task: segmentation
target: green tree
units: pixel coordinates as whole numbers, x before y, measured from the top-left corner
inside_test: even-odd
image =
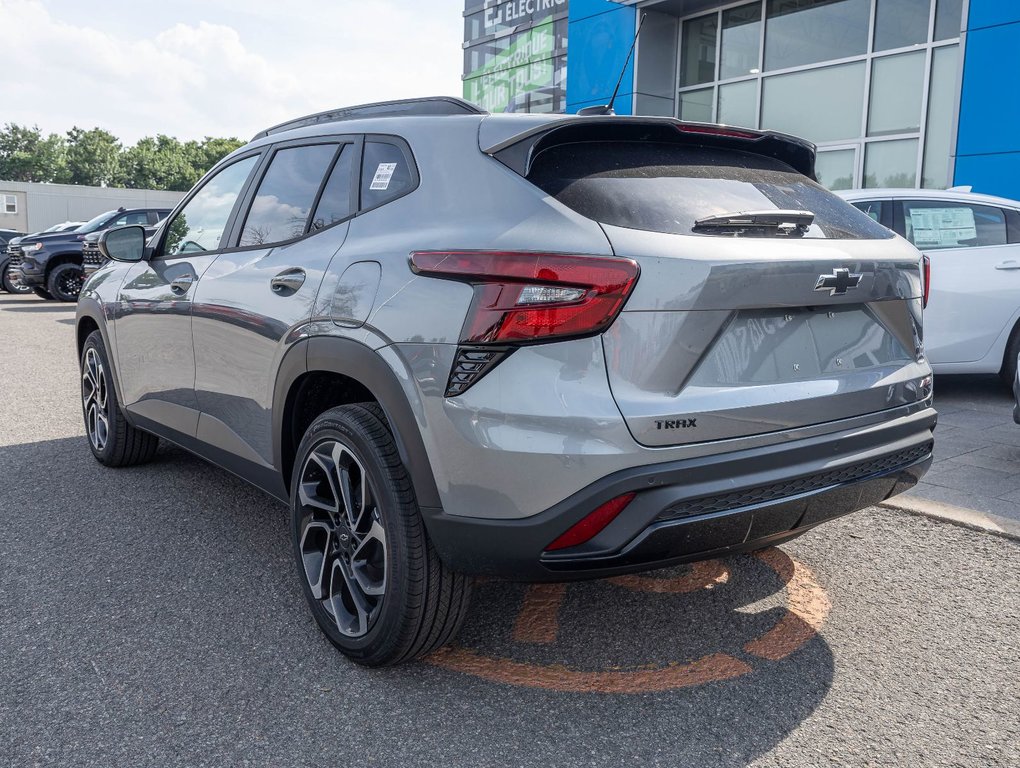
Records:
[[[120,155],[122,150],[120,142],[114,135],[100,128],[94,128],[87,131],[74,126],[68,133],[67,158],[70,180],[74,184],[97,186],[108,186],[115,185],[121,181]]]
[[[7,124],[0,131],[0,179],[29,182],[63,182],[68,180],[67,149],[65,140],[60,135],[52,134],[44,138],[37,126],[31,127]]]
[[[181,191],[186,191],[193,185],[197,177],[185,145],[175,138],[163,135],[141,138],[136,144],[123,152],[120,157],[121,175],[126,186],[134,188]]]
[[[191,141],[185,145],[193,168],[196,174],[195,182],[202,176],[222,158],[244,145],[244,142],[234,137],[228,138],[215,138],[206,136],[202,142]]]

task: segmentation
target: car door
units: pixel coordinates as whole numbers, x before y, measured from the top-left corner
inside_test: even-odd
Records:
[[[119,370],[125,408],[140,419],[190,437],[194,436],[199,418],[195,393],[195,362],[192,335],[192,301],[196,286],[223,246],[232,217],[260,156],[256,153],[239,159],[220,169],[196,190],[165,226],[150,258],[130,267],[120,288],[114,322]]]
[[[998,207],[955,200],[923,199],[898,200],[894,210],[896,229],[931,259],[931,278],[929,296],[924,318],[925,349],[930,362],[935,365],[974,362],[986,356],[997,339],[1008,327],[1020,306],[1020,246],[1008,244],[1006,212]]]
[[[235,471],[243,475],[273,466],[271,418],[272,400],[279,363],[311,317],[317,292],[330,261],[343,244],[357,203],[355,178],[361,141],[354,138],[340,137],[277,145],[257,183],[253,185],[230,236],[233,247],[220,254],[204,276],[194,296],[194,340],[196,363],[196,393],[201,414],[198,430],[199,440],[229,454]]]

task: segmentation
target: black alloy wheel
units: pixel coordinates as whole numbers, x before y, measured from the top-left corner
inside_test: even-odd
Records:
[[[65,302],[76,302],[85,282],[85,276],[82,266],[68,263],[59,265],[53,268],[49,275],[47,282],[47,289],[51,296],[57,300]]]

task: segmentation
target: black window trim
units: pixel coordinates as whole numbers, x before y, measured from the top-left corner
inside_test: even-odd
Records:
[[[265,161],[264,147],[260,147],[231,158],[228,162],[219,163],[209,170],[183,199],[170,212],[162,221],[158,235],[158,242],[152,247],[152,251],[147,260],[158,260],[165,261],[181,258],[195,257],[195,253],[182,253],[168,256],[162,252],[170,223],[212,179],[226,168],[253,157],[257,158],[228,217],[224,232],[216,248],[201,253],[208,254],[216,254],[224,251],[224,243],[230,241],[225,239],[232,230],[239,208],[239,203],[245,199],[254,179]]]
[[[360,167],[363,136],[351,134],[337,134],[308,137],[275,143],[266,148],[266,154],[263,160],[255,170],[253,179],[242,198],[242,205],[234,213],[226,242],[234,245],[221,248],[219,252],[226,253],[271,249],[290,245],[349,221],[357,215],[357,203],[355,184],[360,176],[352,170],[352,213],[343,219],[317,230],[310,230],[310,223],[327,182],[345,147],[350,146],[355,154],[352,162],[357,162]],[[334,155],[322,180],[305,224],[304,232],[301,236],[267,244],[239,245],[244,226],[258,190],[276,155],[280,150],[308,146],[331,145],[337,145]]]

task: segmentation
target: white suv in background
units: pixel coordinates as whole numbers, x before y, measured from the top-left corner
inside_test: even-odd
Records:
[[[925,312],[924,343],[929,362],[936,373],[999,373],[1006,383],[1013,384],[1020,352],[1020,202],[971,192],[966,187],[948,190],[873,189],[838,192],[844,199],[911,242],[930,259],[930,288]]]

